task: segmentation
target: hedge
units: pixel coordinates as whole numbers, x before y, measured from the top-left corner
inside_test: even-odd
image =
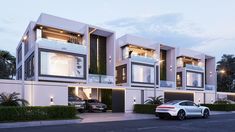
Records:
[[[135,104],[134,106],[134,110],[132,110],[136,113],[151,114],[155,114],[155,110],[157,106],[158,105],[148,104]]]
[[[209,107],[211,111],[235,111],[235,104],[200,104],[203,106]]]
[[[21,107],[12,106],[8,107],[2,106],[0,108],[0,122],[4,122],[19,121],[25,121],[42,120],[46,120],[65,119],[72,119],[76,118],[76,111],[75,107],[71,106],[39,106]]]

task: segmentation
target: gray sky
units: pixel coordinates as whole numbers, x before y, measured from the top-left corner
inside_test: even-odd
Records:
[[[19,41],[29,22],[30,21],[35,21],[42,12],[62,17],[103,27],[116,31],[118,37],[127,33],[134,34],[163,43],[178,47],[192,48],[191,49],[204,52],[216,56],[218,61],[223,53],[230,54],[235,54],[235,4],[235,0],[176,0],[117,0],[100,0],[98,1],[92,0],[16,0],[1,0],[0,9],[0,49],[8,50],[15,56],[15,49]]]

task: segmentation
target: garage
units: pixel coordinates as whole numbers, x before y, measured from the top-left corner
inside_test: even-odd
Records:
[[[96,88],[92,88],[74,87],[69,87],[68,90],[68,95],[74,95],[82,99],[83,100],[88,100],[93,99],[97,100],[102,103],[106,105],[107,105],[107,110],[111,112],[124,112],[125,110],[125,90],[119,89]]]
[[[195,94],[191,93],[183,92],[185,93],[181,92],[164,92],[164,96],[165,102],[171,101],[174,100],[187,100],[194,101],[194,95]]]

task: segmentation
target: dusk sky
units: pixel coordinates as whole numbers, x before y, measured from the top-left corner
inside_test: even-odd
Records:
[[[138,35],[157,42],[179,47],[189,48],[198,51],[204,52],[217,57],[218,61],[223,54],[235,54],[235,0],[176,0],[117,0],[101,0],[97,1],[93,0],[42,0],[2,0],[0,6],[0,49],[9,51],[15,56],[15,49],[18,44],[21,37],[27,26],[30,21],[36,21],[40,14],[41,13],[45,13],[66,18],[107,28],[116,31],[118,37],[128,33]]]

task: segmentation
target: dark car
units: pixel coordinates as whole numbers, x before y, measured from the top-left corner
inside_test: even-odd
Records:
[[[102,103],[95,99],[89,99],[84,101],[86,101],[86,103],[87,109],[91,112],[97,111],[106,112],[107,110],[107,105]]]
[[[69,105],[71,105],[75,106],[76,109],[81,113],[83,113],[85,110],[86,106],[85,101],[84,101],[80,98],[74,95],[69,95],[68,97],[68,101]]]

